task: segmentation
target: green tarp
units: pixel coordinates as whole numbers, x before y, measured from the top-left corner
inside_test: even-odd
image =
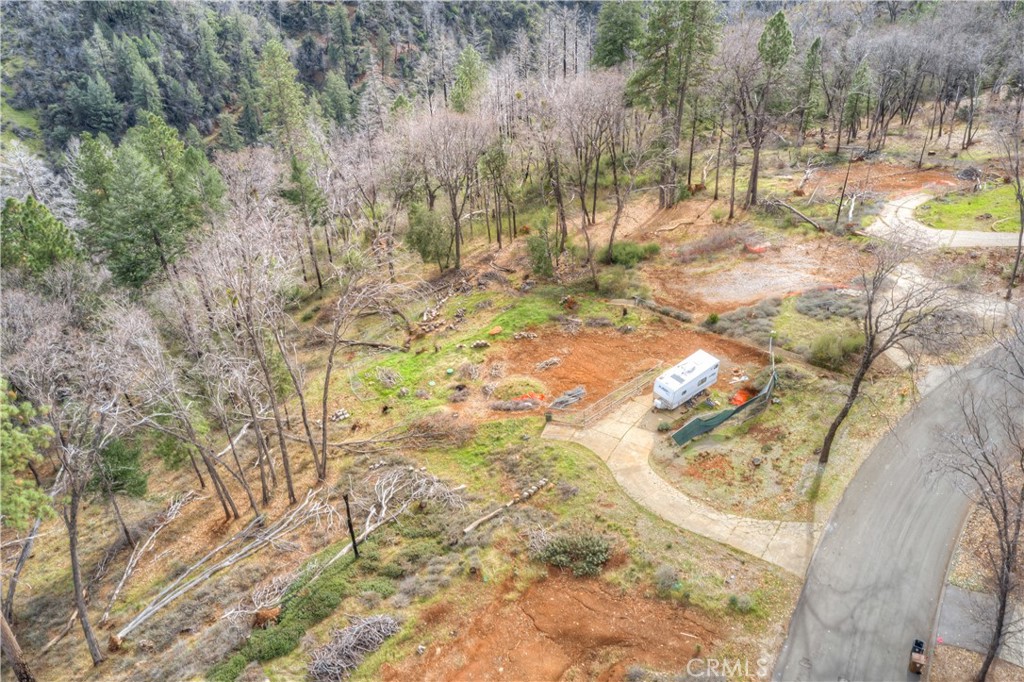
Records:
[[[750,407],[763,404],[769,400],[777,380],[777,375],[773,372],[768,382],[757,395],[740,405],[703,417],[696,417],[686,424],[672,435],[672,438],[677,445],[682,445],[697,436],[709,432],[730,418]]]

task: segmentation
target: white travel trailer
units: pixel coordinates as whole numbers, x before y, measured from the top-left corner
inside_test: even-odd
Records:
[[[712,386],[717,381],[720,361],[716,358],[703,350],[699,350],[660,375],[654,382],[654,409],[673,410]]]

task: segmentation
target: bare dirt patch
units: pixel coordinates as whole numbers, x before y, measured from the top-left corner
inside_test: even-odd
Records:
[[[660,318],[655,318],[650,324],[629,335],[610,329],[586,329],[574,335],[564,332],[540,331],[537,339],[525,339],[509,343],[504,350],[504,359],[510,374],[535,376],[555,395],[579,385],[586,386],[586,399],[578,404],[585,405],[597,400],[661,360],[667,365],[675,363],[702,348],[722,360],[720,373],[723,377],[735,367],[761,367],[765,362],[764,353],[744,344],[709,333],[686,329]],[[535,365],[554,356],[561,358],[561,364],[546,370],[538,371]]]
[[[734,247],[721,259],[699,262],[686,266],[674,264],[650,268],[645,271],[656,292],[655,298],[660,302],[696,313],[724,312],[772,297],[781,297],[824,286],[845,287],[859,273],[854,247],[844,242],[814,239],[791,239],[760,254],[745,253],[742,246]]]
[[[511,601],[501,594],[476,613],[445,625],[459,635],[448,642],[428,646],[425,655],[381,668],[383,680],[417,679],[422,680],[550,680],[573,679],[622,680],[629,666],[637,664],[660,670],[681,670],[700,648],[706,649],[718,638],[715,629],[695,613],[670,603],[623,594],[600,580],[582,580],[556,574],[531,586],[521,597]]]
[[[850,166],[847,190],[866,191],[883,193],[891,197],[897,197],[923,191],[942,193],[962,188],[970,184],[957,179],[950,169],[939,168],[919,170],[911,166],[888,163],[858,162]],[[838,196],[846,180],[847,168],[844,164],[816,171],[803,189],[809,197],[817,191],[818,196]],[[802,178],[802,174],[794,174],[790,189],[796,189]]]

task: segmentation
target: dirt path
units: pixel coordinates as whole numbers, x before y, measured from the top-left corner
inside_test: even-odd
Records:
[[[874,222],[864,230],[868,234],[886,239],[895,235],[910,236],[921,241],[929,248],[983,248],[1016,247],[1019,235],[1015,233],[1003,232],[985,232],[958,230],[939,230],[923,224],[914,217],[914,210],[935,197],[924,193],[917,193],[887,202]]]
[[[580,430],[564,425],[549,423],[542,434],[543,438],[575,442],[590,449],[607,464],[617,482],[631,498],[660,517],[682,528],[756,556],[803,577],[821,529],[816,524],[808,523],[759,520],[727,514],[711,508],[674,488],[651,468],[649,458],[656,434],[640,426],[640,422],[650,409],[652,395],[648,392],[631,400],[592,426]]]

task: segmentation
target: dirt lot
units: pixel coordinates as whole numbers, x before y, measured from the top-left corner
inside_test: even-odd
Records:
[[[847,190],[879,192],[892,198],[923,191],[941,193],[962,188],[968,184],[957,179],[949,169],[927,169],[919,170],[911,166],[888,163],[857,162],[851,165]],[[815,172],[805,186],[805,192],[809,196],[817,192],[819,196],[838,196],[846,180],[847,166],[835,166]],[[794,173],[791,181],[792,189],[796,189],[803,177],[803,173]]]
[[[844,242],[793,238],[760,254],[742,253],[742,246],[733,247],[711,262],[699,262],[686,266],[674,264],[650,268],[645,272],[657,293],[654,297],[660,302],[698,314],[725,312],[772,297],[783,296],[822,286],[845,287],[859,273],[854,248]]]
[[[514,341],[506,346],[504,360],[511,374],[528,375],[542,381],[553,396],[579,385],[586,386],[587,399],[579,404],[585,405],[597,400],[662,359],[668,367],[701,348],[721,359],[723,375],[738,365],[752,370],[765,364],[765,355],[753,347],[713,334],[683,329],[673,322],[656,317],[651,324],[631,334],[624,334],[613,329],[584,329],[575,335],[563,332],[541,332],[537,339]],[[535,365],[554,356],[561,357],[561,364],[550,369],[537,371]]]
[[[718,638],[714,628],[697,615],[671,603],[626,595],[598,579],[582,580],[555,573],[533,585],[522,596],[510,601],[500,591],[492,602],[468,617],[445,619],[442,604],[438,604],[438,631],[448,632],[447,641],[430,644],[422,657],[412,657],[401,663],[383,667],[381,671],[384,680],[553,680],[570,679],[621,680],[630,666],[637,664],[660,670],[680,670],[701,648],[706,649]]]

